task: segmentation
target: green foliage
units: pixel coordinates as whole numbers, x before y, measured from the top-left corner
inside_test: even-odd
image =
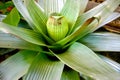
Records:
[[[3,19],[3,22],[14,26],[17,26],[20,20],[20,16],[16,8],[13,8],[11,12],[10,11],[10,15],[9,13],[5,19]]]
[[[4,3],[0,1],[0,12],[3,14],[9,14],[9,13],[12,9],[14,6],[13,2],[12,1],[8,1]]]
[[[103,60],[101,59],[105,59],[103,57],[99,57],[94,51],[120,51],[120,38],[119,40],[120,35],[116,34],[108,33],[108,35],[107,36],[105,32],[102,37],[99,32],[98,34],[94,33],[95,30],[101,27],[101,25],[106,24],[112,20],[117,19],[115,18],[120,17],[120,13],[114,13],[113,11],[116,9],[120,2],[120,0],[107,0],[93,9],[90,10],[86,12],[84,12],[88,2],[88,0],[46,0],[37,0],[37,2],[34,0],[13,0],[13,2],[16,8],[14,8],[11,12],[3,21],[4,22],[0,22],[0,47],[5,48],[15,48],[19,49],[18,53],[17,53],[4,61],[0,63],[0,79],[3,80],[17,80],[23,76],[23,80],[80,80],[79,74],[82,74],[85,79],[86,77],[86,80],[92,79],[101,80],[119,80],[120,78],[120,73],[118,72],[118,68],[114,67],[112,64],[117,65],[112,62],[113,64],[107,63]],[[20,15],[17,11],[17,9],[24,18],[29,25],[25,26],[21,25],[21,27],[17,27],[15,26],[20,26]],[[64,33],[60,33],[64,31],[64,25],[60,26],[59,25],[61,24],[67,24],[68,30],[68,31]],[[52,16],[56,18],[55,19],[55,20],[48,18],[51,18],[51,14],[54,14],[52,13],[57,13],[61,15],[56,16]],[[66,20],[61,21],[61,16],[65,16]],[[109,46],[113,44],[112,42],[116,43],[117,44],[111,47]],[[55,40],[54,39],[56,36],[53,35],[57,35],[59,39]],[[46,24],[48,20],[48,23],[50,19],[50,23],[51,24],[52,22],[52,25]],[[108,48],[98,48],[100,47],[110,47]],[[113,38],[116,38],[115,41],[113,41]],[[103,42],[108,41],[108,44]],[[49,27],[48,30],[47,29],[48,25]],[[65,36],[63,37],[61,39],[61,36]],[[92,38],[94,40],[89,40]],[[117,66],[119,65],[118,63]]]

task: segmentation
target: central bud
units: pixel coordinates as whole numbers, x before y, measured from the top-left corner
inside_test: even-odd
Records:
[[[50,16],[47,22],[47,30],[49,35],[53,40],[58,41],[62,39],[67,35],[68,31],[68,23],[65,17],[63,16],[58,16],[54,15],[56,16],[53,15],[51,16]]]

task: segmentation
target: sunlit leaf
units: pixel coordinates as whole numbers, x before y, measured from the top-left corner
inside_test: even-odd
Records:
[[[45,14],[44,15],[44,11],[43,13],[42,10],[38,7],[37,3],[33,0],[24,0],[25,4],[25,6],[26,6],[31,17],[33,21],[33,23],[38,30],[42,33],[46,33],[46,26],[47,18]]]
[[[66,0],[66,3],[65,3],[63,8],[61,12],[61,14],[65,16],[70,24],[69,27],[70,25],[70,32],[73,28],[73,26],[75,22],[76,21],[78,16],[79,16],[79,12],[80,14],[83,13],[87,4],[88,0]]]
[[[0,79],[3,80],[17,80],[21,77],[27,72],[30,65],[36,55],[36,52],[24,50],[25,51],[21,51],[9,58],[1,63],[0,64]]]
[[[82,28],[80,28],[68,36],[61,40],[56,43],[59,44],[64,45],[69,42],[71,42],[67,45],[65,46],[68,46],[72,43],[76,41],[87,34],[91,32],[91,30],[89,29],[96,27],[98,24],[98,20],[97,19],[93,17],[93,18],[88,19],[81,27]]]
[[[5,33],[1,32],[0,33],[0,47],[3,48],[9,48],[22,49],[26,49],[30,50],[41,51],[41,50],[40,46],[30,43],[26,41],[24,41],[24,40],[10,34]]]
[[[84,44],[90,48],[95,51],[112,51],[119,52],[120,50],[120,35],[118,34],[106,32],[95,32],[97,33],[92,33],[86,36],[79,40],[80,42]]]
[[[47,20],[47,16],[45,14],[41,9],[37,3],[35,2],[37,1],[31,0],[24,0],[26,6],[31,17],[33,21],[33,23],[38,31],[40,32],[49,43],[51,43],[55,42],[46,35],[47,33],[46,24]]]
[[[114,66],[112,68],[119,72],[120,72],[120,64],[116,62],[111,59],[106,57],[99,54],[98,56],[107,63],[112,66]]]
[[[77,21],[75,27],[79,27],[77,26],[81,27],[79,26],[81,25],[88,19],[94,16],[97,17],[101,18],[100,19],[100,23],[101,23],[114,11],[118,6],[120,2],[120,0],[108,0],[104,1],[104,2],[100,4],[96,7],[84,13],[83,15],[79,16]]]
[[[44,54],[45,53],[40,53],[35,59],[32,64],[27,74],[27,76],[26,74],[23,80],[60,80],[60,76],[61,77],[64,65],[64,64],[59,61],[53,61],[55,60],[51,58],[52,59],[49,59],[50,57]]]
[[[119,80],[120,78],[120,73],[119,73],[115,70],[111,67],[113,66],[111,66],[106,63],[100,58],[91,50],[87,47],[80,43],[74,43],[68,50],[63,53],[59,54],[53,54],[58,58],[64,63],[68,66],[75,70],[84,74],[93,78],[100,80]]]
[[[4,18],[2,22],[15,26],[17,26],[20,20],[20,16],[16,8],[13,8],[10,13],[10,15],[9,13],[5,19]]]
[[[17,9],[25,19],[32,28],[36,31],[38,30],[36,29],[34,23],[33,25],[33,20],[31,19],[30,14],[29,14],[27,9],[23,3],[22,0],[12,0],[14,4]]]
[[[29,42],[39,45],[46,46],[42,39],[42,38],[41,34],[40,34],[28,29],[16,27],[9,25],[8,25],[4,23],[0,22],[0,30],[6,33],[14,34],[15,35]]]
[[[43,10],[48,17],[51,13],[60,13],[60,12],[64,5],[65,1],[66,0],[46,0],[48,1],[44,0],[38,0],[38,4],[43,8]],[[52,5],[51,6],[51,4],[52,4]]]
[[[120,17],[120,13],[115,12],[111,14],[107,19],[102,22],[102,24],[101,24],[95,29],[93,30],[95,30],[101,27],[102,26],[103,26],[108,23]]]

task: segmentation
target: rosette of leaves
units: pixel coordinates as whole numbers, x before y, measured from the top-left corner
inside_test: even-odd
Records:
[[[1,63],[0,64],[0,80],[17,80],[23,76],[23,80],[80,80],[79,75],[87,76],[93,79],[100,80],[120,80],[120,74],[118,68],[117,69],[113,66],[107,63],[98,56],[95,52],[102,51],[113,51],[120,52],[120,35],[118,34],[107,32],[94,32],[99,28],[117,18],[120,17],[120,13],[113,12],[119,6],[120,0],[107,0],[102,3],[96,7],[86,12],[85,11],[86,5],[87,7],[88,0],[33,0],[13,0],[14,5],[24,18],[27,22],[29,24],[29,28],[23,27],[14,27],[18,25],[13,23],[10,25],[9,20],[15,21],[15,23],[19,23],[19,19],[17,15],[13,16],[14,20],[7,17],[3,22],[0,22],[0,47],[5,48],[13,48],[21,50],[14,55],[10,57]]]

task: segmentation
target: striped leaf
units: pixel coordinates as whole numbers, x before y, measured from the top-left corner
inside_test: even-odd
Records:
[[[25,74],[28,70],[28,69],[36,55],[36,52],[26,50],[22,50],[24,51],[21,51],[14,55],[9,58],[1,63],[0,64],[0,80],[17,80]]]
[[[35,59],[32,64],[28,72],[25,76],[23,80],[60,80],[60,76],[61,77],[64,65],[64,64],[59,61],[54,61],[54,59],[49,59],[49,57],[43,53],[40,53]]]
[[[8,25],[4,23],[0,22],[0,30],[6,33],[9,33],[17,36],[25,40],[26,41],[30,42],[31,43],[38,44],[36,45],[46,46],[43,40],[42,39],[41,34],[39,34],[33,31],[33,30],[22,28],[16,27],[9,25]]]
[[[63,53],[59,54],[53,54],[58,58],[64,63],[68,66],[77,71],[83,73],[83,74],[91,77],[97,80],[119,80],[120,78],[120,73],[113,69],[111,65],[110,65],[105,62],[100,58],[91,50],[87,47],[80,43],[77,43],[77,42],[73,44],[68,50]]]
[[[33,50],[37,51],[41,51],[42,49],[41,50],[40,46],[30,43],[26,41],[24,41],[24,40],[10,34],[5,34],[7,33],[0,32],[0,47],[3,48],[8,48],[21,49]]]

